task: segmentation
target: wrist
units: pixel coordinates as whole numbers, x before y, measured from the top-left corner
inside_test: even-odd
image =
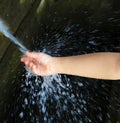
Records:
[[[53,57],[52,66],[54,75],[55,74],[62,73],[62,65],[61,58],[59,57]]]

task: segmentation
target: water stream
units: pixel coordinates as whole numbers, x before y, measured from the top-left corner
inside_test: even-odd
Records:
[[[28,50],[27,49],[22,43],[20,40],[13,36],[9,30],[9,28],[5,23],[4,21],[0,19],[0,31],[3,35],[9,39],[20,48],[19,49],[22,53],[26,53],[24,52]]]

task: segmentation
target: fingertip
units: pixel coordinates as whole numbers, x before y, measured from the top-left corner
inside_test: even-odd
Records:
[[[20,61],[23,62],[23,59],[21,57]]]
[[[28,66],[29,66],[29,61],[24,61],[25,65]]]
[[[24,62],[24,58],[23,57],[19,60],[22,62]]]
[[[26,59],[26,57],[21,57],[20,59],[23,63]]]
[[[35,74],[36,72],[36,65],[33,65],[32,68],[32,70]]]

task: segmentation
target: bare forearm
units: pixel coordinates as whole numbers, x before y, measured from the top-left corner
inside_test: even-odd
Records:
[[[76,75],[80,76],[93,78],[106,79],[120,79],[119,74],[119,69],[117,72],[118,67],[120,68],[119,64],[118,63],[120,55],[119,53],[91,53],[93,54],[80,55],[76,56],[64,57],[60,57],[56,58],[56,73],[67,74]]]

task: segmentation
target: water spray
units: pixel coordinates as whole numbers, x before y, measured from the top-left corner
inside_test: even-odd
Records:
[[[9,29],[9,28],[1,18],[0,20],[0,31],[3,35],[9,39],[15,44],[18,46],[20,51],[25,54],[25,53],[27,50],[27,49],[21,42],[21,41],[14,36],[12,34]]]

